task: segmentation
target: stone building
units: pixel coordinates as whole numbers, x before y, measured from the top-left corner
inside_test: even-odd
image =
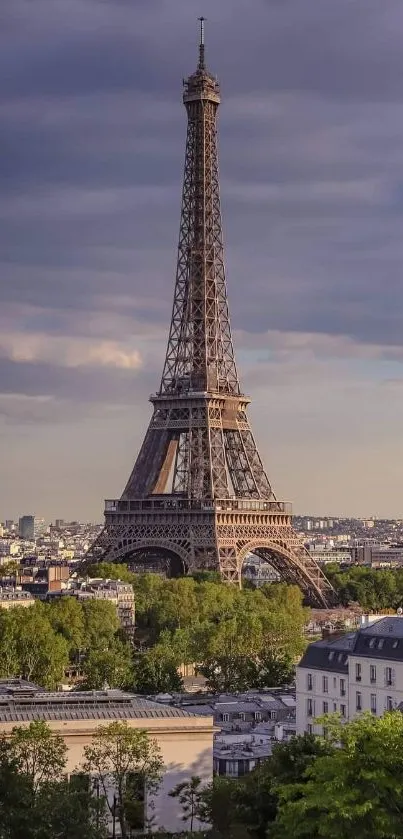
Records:
[[[118,720],[126,720],[131,728],[146,729],[159,745],[164,763],[164,772],[162,782],[157,792],[151,795],[145,791],[144,820],[151,819],[153,833],[162,827],[169,832],[179,832],[183,829],[182,812],[178,799],[169,797],[169,793],[176,784],[197,775],[206,783],[211,782],[213,767],[213,716],[200,716],[177,707],[170,706],[116,690],[110,691],[65,692],[51,693],[20,679],[0,680],[0,735],[10,733],[14,726],[26,726],[33,720],[45,720],[53,731],[63,736],[68,749],[67,771],[71,775],[80,771],[85,746],[90,743],[96,729],[102,724]],[[115,836],[119,835],[115,824]]]

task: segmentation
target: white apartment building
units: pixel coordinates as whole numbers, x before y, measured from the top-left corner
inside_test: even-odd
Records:
[[[324,728],[315,721],[324,714],[338,712],[342,718],[349,719],[363,711],[370,711],[378,716],[389,710],[397,708],[403,701],[403,616],[388,616],[362,627],[357,631],[335,639],[322,640],[309,645],[296,669],[296,728],[298,735],[307,732],[322,734]]]

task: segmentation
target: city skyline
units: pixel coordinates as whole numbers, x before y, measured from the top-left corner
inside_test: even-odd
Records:
[[[7,39],[0,62],[0,107],[6,132],[2,243],[0,337],[0,440],[2,471],[0,506],[12,518],[28,509],[46,517],[102,521],[103,498],[118,494],[137,453],[151,413],[145,397],[159,386],[172,300],[181,186],[184,120],[177,84],[193,65],[198,13],[208,17],[207,50],[209,67],[220,77],[224,100],[220,116],[220,153],[228,283],[236,352],[245,392],[253,397],[251,419],[276,495],[293,502],[296,512],[312,508],[319,514],[400,517],[403,391],[401,373],[403,350],[399,316],[403,301],[399,272],[402,253],[400,230],[403,121],[398,80],[403,64],[398,35],[403,14],[397,2],[316,3],[309,0],[291,0],[286,4],[251,2],[178,2],[173,11],[163,2],[138,3],[85,1],[26,4],[16,0],[5,14]]]

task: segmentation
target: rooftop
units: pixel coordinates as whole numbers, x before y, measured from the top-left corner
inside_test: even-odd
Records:
[[[327,639],[311,643],[307,648],[298,666],[344,673],[348,673],[348,656],[351,655],[390,660],[403,660],[403,615],[396,616],[387,616],[373,622],[355,632],[346,634],[335,639]]]
[[[134,694],[126,693],[120,690],[90,691],[48,692],[31,683],[18,679],[0,680],[0,722],[22,722],[36,720],[101,720],[151,718],[189,718],[196,714],[176,707],[156,702]]]
[[[305,651],[301,660],[299,666],[304,667],[322,669],[342,673],[348,673],[348,655],[352,652],[356,637],[356,633],[349,633],[338,638],[322,640],[310,644]]]
[[[397,616],[387,616],[371,623],[360,629],[360,634],[375,636],[384,636],[398,638],[403,638],[403,618],[402,614]]]

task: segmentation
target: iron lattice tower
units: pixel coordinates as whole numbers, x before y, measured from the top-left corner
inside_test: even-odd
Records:
[[[219,82],[206,70],[203,22],[202,18],[198,68],[184,83],[183,99],[188,120],[176,282],[167,351],[159,391],[152,397],[153,415],[138,457],[121,498],[105,501],[105,527],[87,555],[86,560],[128,561],[151,568],[157,556],[179,560],[183,570],[216,569],[226,581],[240,583],[242,564],[248,553],[253,552],[269,562],[284,580],[299,584],[309,602],[317,606],[326,606],[334,600],[334,591],[291,527],[291,507],[275,497],[258,452],[246,412],[249,399],[242,394],[235,361],[228,308],[223,251],[217,147],[217,112],[220,101]]]

